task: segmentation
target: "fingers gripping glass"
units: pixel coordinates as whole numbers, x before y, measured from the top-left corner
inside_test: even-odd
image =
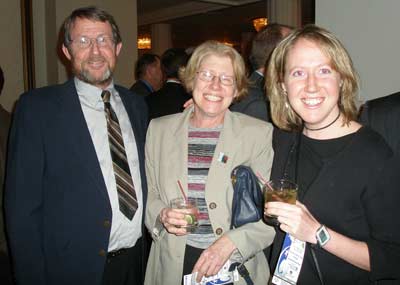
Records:
[[[222,74],[220,75],[216,75],[211,72],[207,70],[202,70],[204,71],[198,71],[197,73],[199,77],[200,80],[207,82],[212,82],[216,76],[217,77],[218,77],[221,84],[226,86],[230,86],[234,85],[235,81],[234,77]]]
[[[114,42],[112,38],[107,36],[99,35],[101,36],[99,36],[95,38],[91,38],[84,36],[78,37],[78,38],[71,41],[71,42],[75,44],[81,49],[86,49],[90,47],[91,47],[94,42],[96,43],[98,47],[109,47],[113,46]]]

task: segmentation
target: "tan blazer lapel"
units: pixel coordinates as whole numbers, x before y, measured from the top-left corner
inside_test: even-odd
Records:
[[[186,196],[187,194],[187,184],[188,168],[187,164],[188,156],[188,131],[190,115],[193,110],[189,109],[184,111],[182,115],[182,119],[178,121],[172,134],[173,138],[172,140],[173,144],[170,149],[170,158],[171,156],[169,176],[172,181],[168,185],[175,185],[176,197],[181,197],[182,195],[178,187],[177,181],[180,181],[184,189]],[[160,143],[165,143],[161,141]],[[174,194],[171,192],[172,196]]]
[[[235,167],[235,157],[236,153],[240,147],[240,141],[238,138],[238,134],[233,130],[241,126],[236,126],[237,122],[234,122],[232,114],[228,109],[224,119],[224,125],[217,145],[215,151],[210,169],[208,175],[205,192],[207,201],[223,201],[230,200],[232,195],[231,191],[224,191],[224,189],[228,190],[231,186],[230,179],[225,179],[230,177],[231,170]],[[227,199],[226,195],[230,195]]]

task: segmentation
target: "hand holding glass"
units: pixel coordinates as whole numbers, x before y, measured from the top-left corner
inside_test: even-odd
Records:
[[[264,198],[264,202],[283,202],[291,204],[295,204],[296,203],[298,187],[297,184],[285,179],[278,180],[273,180],[269,181],[265,184],[263,188]],[[280,224],[276,216],[263,215],[265,222],[269,225],[275,226],[279,226]]]
[[[187,200],[183,198],[176,198],[170,201],[170,205],[172,209],[181,210],[183,210],[181,212],[185,214],[184,219],[186,220],[187,224],[186,226],[176,226],[180,228],[185,228],[187,232],[192,232],[197,228],[198,224],[198,209],[195,200]]]

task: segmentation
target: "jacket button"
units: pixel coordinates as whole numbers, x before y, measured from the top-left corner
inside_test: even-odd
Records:
[[[223,233],[223,229],[221,228],[217,228],[215,232],[216,232],[217,235],[221,235]]]
[[[217,206],[217,204],[213,202],[212,201],[209,205],[210,210],[211,209],[215,209]]]
[[[111,222],[109,220],[105,220],[103,224],[105,228],[109,228],[111,226]]]
[[[107,254],[105,250],[103,249],[102,248],[99,252],[99,255],[103,257],[105,257]]]

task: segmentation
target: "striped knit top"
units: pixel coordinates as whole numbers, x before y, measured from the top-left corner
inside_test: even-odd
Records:
[[[188,235],[187,244],[193,247],[204,249],[209,247],[216,239],[209,218],[207,204],[205,200],[205,187],[209,170],[218,140],[222,129],[222,125],[215,128],[195,128],[189,125],[188,142],[188,193],[189,199],[195,199],[197,203],[199,211],[198,222],[199,220],[199,226],[194,232]]]

